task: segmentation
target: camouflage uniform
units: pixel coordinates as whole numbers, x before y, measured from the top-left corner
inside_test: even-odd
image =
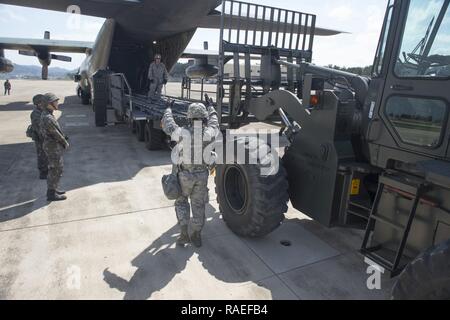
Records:
[[[165,133],[175,139],[178,144],[176,148],[180,158],[184,161],[183,156],[183,146],[187,145],[191,146],[191,162],[179,164],[179,171],[178,176],[183,195],[176,200],[175,207],[178,220],[181,227],[189,225],[190,219],[190,205],[188,199],[190,197],[193,217],[191,223],[193,230],[200,232],[204,226],[205,220],[205,207],[208,201],[209,189],[208,191],[209,166],[213,163],[205,163],[203,156],[203,151],[206,146],[213,142],[218,133],[219,125],[217,113],[212,106],[208,110],[203,106],[206,113],[207,120],[206,127],[200,122],[196,120],[195,124],[181,129],[176,123],[173,117],[171,109],[166,110],[162,122],[162,126]],[[197,147],[194,143],[194,130],[199,122],[199,131],[204,136],[200,137],[202,145]],[[190,134],[191,141],[183,141],[183,136],[188,136],[183,133],[183,129]],[[195,163],[192,159],[201,159],[201,163]]]
[[[40,129],[41,116],[43,111],[39,105],[37,105],[31,114],[31,123],[33,132],[33,136],[32,138],[35,143],[37,153],[37,157],[38,167],[40,174],[41,178],[46,177],[48,172],[48,160],[45,152],[43,148],[43,138],[41,134]]]
[[[158,64],[154,62],[150,65],[148,75],[148,79],[152,81],[150,85],[150,87],[148,95],[150,98],[158,98],[161,96],[162,90],[163,85],[167,82],[169,74],[164,64],[161,62]]]
[[[57,121],[52,112],[48,110],[42,112],[40,125],[41,135],[44,138],[43,147],[48,159],[48,176],[47,180],[48,186],[48,190],[57,190],[59,182],[62,176],[63,170],[63,155],[64,151],[69,145]]]

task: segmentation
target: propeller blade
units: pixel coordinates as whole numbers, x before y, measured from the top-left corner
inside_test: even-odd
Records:
[[[17,52],[21,55],[28,56],[37,56],[37,53],[35,51],[20,50]]]
[[[72,60],[72,58],[67,56],[59,55],[52,54],[51,56],[52,60],[55,60],[67,62],[71,62]]]
[[[47,65],[43,65],[45,66],[42,66],[42,80],[47,80],[48,78],[48,71],[49,67]]]

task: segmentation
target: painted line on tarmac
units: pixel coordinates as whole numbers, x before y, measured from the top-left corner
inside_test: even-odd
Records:
[[[120,213],[108,215],[93,217],[81,219],[77,219],[59,222],[47,224],[38,225],[19,228],[0,230],[0,233],[3,233],[15,231],[20,231],[39,228],[43,227],[47,227],[59,225],[63,225],[72,223],[89,221],[121,216],[131,215],[134,214],[148,212],[157,211],[157,210],[174,208],[173,204],[172,206],[167,206],[158,208],[148,209],[139,210],[135,211]]]
[[[88,127],[89,125],[89,123],[81,122],[77,122],[73,123],[65,123],[64,126],[67,127]]]
[[[69,115],[63,116],[66,118],[87,118],[87,115],[83,114],[79,115]]]

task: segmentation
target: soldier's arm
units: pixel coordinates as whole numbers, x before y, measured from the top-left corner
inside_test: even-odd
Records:
[[[162,121],[162,128],[165,133],[169,136],[171,136],[172,140],[176,142],[179,142],[179,138],[181,130],[181,128],[177,125],[173,116],[172,111],[169,107],[165,112]]]
[[[204,136],[206,141],[210,141],[215,139],[218,135],[220,131],[220,128],[218,116],[217,112],[213,106],[209,106],[208,109],[209,116],[207,124],[207,128],[205,129]]]
[[[51,119],[48,124],[47,129],[49,134],[66,148],[69,146],[69,145],[64,135],[60,132],[58,124],[57,125],[56,120],[52,119]]]
[[[40,121],[40,117],[37,117],[34,111],[33,111],[30,116],[31,120],[32,127],[36,130],[38,128],[39,128]]]

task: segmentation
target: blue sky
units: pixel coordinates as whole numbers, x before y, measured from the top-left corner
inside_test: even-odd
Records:
[[[372,64],[385,11],[387,0],[280,0],[275,2],[271,0],[246,0],[250,2],[268,5],[316,14],[318,26],[331,28],[346,31],[351,33],[330,37],[317,37],[315,42],[313,55],[315,63],[321,65],[334,64],[342,66],[364,66]],[[0,5],[0,37],[42,38],[45,30],[51,31],[51,39],[94,41],[104,19],[82,16],[79,21],[73,19],[70,15],[63,13],[5,5]],[[217,49],[219,34],[217,30],[198,29],[188,48],[202,48],[204,40],[209,40],[211,49]],[[19,64],[40,65],[36,58],[21,56],[13,51],[6,51],[6,57]],[[82,62],[84,55],[80,54],[68,54],[73,57],[72,63],[53,61],[51,66],[57,66],[75,70]]]

